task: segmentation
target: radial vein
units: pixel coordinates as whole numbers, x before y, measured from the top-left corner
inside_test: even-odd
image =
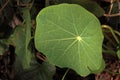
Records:
[[[54,25],[60,29],[74,36],[77,36],[75,34],[63,28],[59,25],[47,19],[50,23]]]
[[[74,41],[69,45],[68,46],[64,51],[63,53],[59,58],[59,59],[63,56],[65,55],[66,51],[67,51],[74,45],[77,40]]]
[[[46,40],[40,42],[44,42],[55,41],[62,41],[67,40],[76,39],[76,37],[71,37],[73,38],[66,38],[58,39]]]

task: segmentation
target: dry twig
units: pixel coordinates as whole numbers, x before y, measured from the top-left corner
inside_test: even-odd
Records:
[[[7,0],[5,4],[4,4],[0,10],[0,14],[1,14],[3,10],[7,5],[10,1],[11,0]]]
[[[120,16],[120,13],[115,13],[117,14],[104,14],[105,17],[111,17]]]

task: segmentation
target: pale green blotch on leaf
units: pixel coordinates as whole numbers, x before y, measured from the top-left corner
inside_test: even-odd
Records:
[[[37,23],[35,35],[35,45],[37,49],[38,50],[47,56],[48,60],[53,64],[54,64],[60,67],[67,67],[72,69],[82,76],[86,76],[91,73],[97,73],[101,71],[104,67],[104,62],[102,56],[102,48],[103,36],[100,23],[99,22],[97,18],[91,13],[82,7],[76,4],[67,4],[63,3],[65,4],[61,4],[47,7],[42,10],[41,10],[36,19]]]

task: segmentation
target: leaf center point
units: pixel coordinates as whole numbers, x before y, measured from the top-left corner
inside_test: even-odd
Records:
[[[83,39],[79,36],[78,36],[75,38],[79,41],[81,41]]]

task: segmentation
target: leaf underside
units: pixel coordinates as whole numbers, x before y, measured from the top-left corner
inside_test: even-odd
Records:
[[[104,64],[103,65],[102,54],[102,47],[103,35],[102,33],[100,24],[96,17],[85,9],[78,5],[74,4],[58,4],[60,5],[56,5],[48,7],[42,10],[38,15],[36,21],[37,21],[37,25],[35,35],[35,45],[38,50],[46,55],[49,61],[54,64],[60,67],[67,67],[73,69],[82,76],[86,76],[91,73],[95,73],[100,72],[101,69]]]

